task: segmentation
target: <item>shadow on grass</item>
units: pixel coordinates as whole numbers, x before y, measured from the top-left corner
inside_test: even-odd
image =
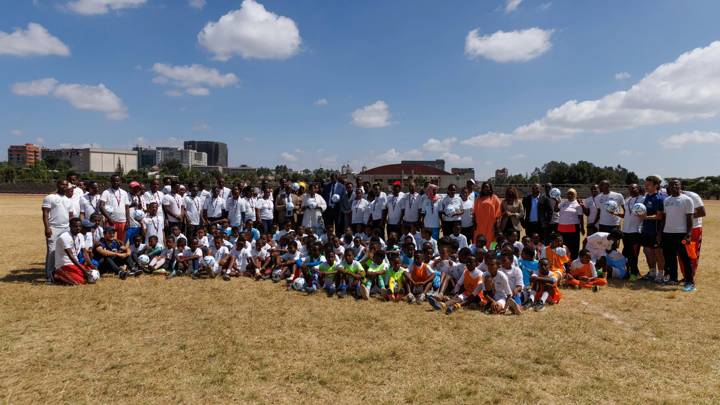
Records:
[[[45,272],[44,268],[37,267],[37,268],[20,269],[12,270],[7,274],[1,277],[0,278],[0,282],[11,283],[19,283],[42,284],[46,284],[45,276]]]
[[[649,281],[642,281],[632,282],[625,280],[609,280],[606,288],[611,288],[635,290],[642,290],[667,293],[668,292],[674,292],[682,290],[682,285],[678,285],[674,286],[671,285],[659,284]]]

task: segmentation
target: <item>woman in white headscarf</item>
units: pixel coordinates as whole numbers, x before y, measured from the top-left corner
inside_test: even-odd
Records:
[[[310,228],[317,232],[319,230],[323,229],[322,218],[322,214],[327,208],[326,202],[322,196],[317,193],[317,184],[311,184],[308,189],[308,190],[303,196],[301,205],[301,209],[303,213],[302,225],[306,228]]]

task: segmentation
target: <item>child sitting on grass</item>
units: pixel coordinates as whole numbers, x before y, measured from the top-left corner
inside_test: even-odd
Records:
[[[534,303],[534,292],[531,285],[531,279],[532,275],[537,274],[539,263],[535,258],[535,249],[531,246],[525,246],[521,252],[521,257],[518,263],[522,274],[524,287],[523,294],[523,300],[522,304],[527,308],[532,306]]]
[[[419,251],[415,251],[413,261],[408,270],[405,277],[405,283],[408,288],[407,301],[412,304],[413,303],[421,304],[425,299],[426,295],[432,288],[432,283],[435,277],[434,271],[430,267],[424,260],[424,254]]]
[[[598,290],[600,286],[605,286],[608,282],[603,278],[598,277],[595,264],[591,259],[591,253],[586,249],[582,249],[579,253],[577,259],[572,262],[569,272],[565,276],[565,284],[577,288],[592,288],[594,292]]]
[[[456,284],[453,291],[454,297],[446,302],[442,302],[436,297],[432,296],[428,297],[428,301],[433,308],[437,310],[444,310],[448,315],[462,307],[473,304],[477,304],[483,307],[487,302],[484,293],[483,273],[477,265],[477,262],[474,256],[468,255],[464,263],[465,268],[462,274],[461,281]]]
[[[515,258],[512,253],[505,252],[501,254],[500,262],[501,264],[501,271],[507,276],[510,287],[512,291],[512,300],[514,300],[517,305],[521,305],[523,301],[523,292],[524,286],[522,270],[513,263]]]
[[[338,292],[338,298],[344,298],[347,294],[347,290],[349,289],[354,292],[356,298],[360,298],[364,293],[365,286],[363,284],[363,280],[365,276],[365,272],[360,262],[354,259],[356,253],[351,249],[346,249],[342,263],[337,267],[339,283]]]
[[[535,292],[535,300],[534,311],[543,311],[546,303],[554,304],[559,303],[562,296],[558,288],[559,279],[555,274],[550,271],[550,265],[547,259],[544,258],[539,261],[539,268],[537,273],[531,277],[531,283]]]
[[[490,314],[504,314],[509,308],[514,314],[521,315],[521,309],[513,298],[514,291],[505,272],[500,270],[500,263],[497,257],[486,258],[486,264],[487,270],[484,276],[484,284],[489,307]],[[511,264],[510,258],[504,257],[505,262]]]
[[[363,290],[364,294],[362,298],[367,300],[371,291],[373,286],[377,287],[381,295],[385,295],[386,291],[385,276],[388,266],[384,251],[380,250],[373,253],[372,259],[364,266],[366,270],[366,278],[364,282],[365,289]]]
[[[332,246],[325,246],[325,262],[321,263],[319,267],[320,281],[328,297],[332,297],[336,291],[336,279],[338,274],[337,269],[339,264],[338,262]]]
[[[400,255],[394,254],[389,256],[389,260],[390,264],[385,274],[385,283],[387,288],[385,298],[388,301],[393,301],[398,302],[404,294],[404,282],[406,271],[401,265]]]

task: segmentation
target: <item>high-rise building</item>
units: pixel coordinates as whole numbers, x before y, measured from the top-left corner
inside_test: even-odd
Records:
[[[211,166],[228,167],[228,151],[226,143],[214,141],[184,141],[184,149],[194,150],[198,152],[203,152],[207,154],[207,166]]]
[[[8,147],[8,164],[12,166],[19,166],[30,167],[41,160],[41,151],[39,146],[29,143],[22,145],[12,145]]]

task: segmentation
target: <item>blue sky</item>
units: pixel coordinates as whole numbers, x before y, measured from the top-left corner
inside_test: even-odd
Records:
[[[0,146],[35,141],[49,146],[97,144],[104,147],[176,144],[185,139],[221,140],[229,143],[231,164],[337,168],[348,161],[355,169],[411,158],[445,158],[449,167],[475,167],[479,178],[490,176],[495,168],[506,167],[513,173],[530,171],[548,160],[588,160],[601,165],[620,164],[642,174],[694,176],[718,174],[716,162],[720,155],[720,48],[719,1],[623,1],[589,2],[550,0],[401,1],[241,0],[4,0],[0,17]]]

